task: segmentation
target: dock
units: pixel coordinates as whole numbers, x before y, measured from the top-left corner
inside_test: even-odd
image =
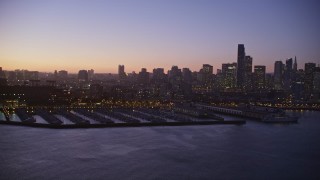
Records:
[[[78,109],[68,110],[64,109],[54,110],[37,109],[34,111],[27,111],[23,109],[17,109],[14,111],[22,117],[21,121],[11,121],[13,120],[0,121],[0,124],[35,127],[46,128],[66,129],[75,128],[96,128],[119,127],[141,127],[164,126],[210,125],[242,125],[247,122],[244,120],[229,120],[225,121],[205,118],[205,119],[191,117],[175,113],[168,110],[135,109]],[[39,116],[49,123],[39,123],[36,121],[28,121],[22,120],[36,117],[34,116]],[[64,123],[57,117],[60,115],[73,123]]]
[[[151,123],[123,123],[103,124],[60,124],[62,125],[56,124],[51,124],[31,123],[26,123],[10,121],[0,121],[0,124],[9,125],[21,126],[34,127],[45,128],[62,129],[66,129],[87,128],[102,128],[123,127],[144,127],[165,126],[183,126],[204,125],[243,125],[247,122],[246,121],[240,120],[232,120],[228,121],[204,121],[184,122],[171,122]]]
[[[253,120],[257,120],[261,122],[270,123],[297,123],[299,118],[286,115],[281,109],[278,109],[266,107],[247,107],[237,108],[219,107],[203,104],[196,104],[195,106],[200,109],[207,110],[214,112],[233,116],[252,119]]]

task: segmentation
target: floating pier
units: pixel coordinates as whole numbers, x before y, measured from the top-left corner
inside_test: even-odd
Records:
[[[48,124],[40,123],[35,122],[37,121],[23,121],[19,122],[15,121],[0,121],[0,124],[35,127],[52,128],[64,129],[65,128],[95,128],[118,127],[133,127],[156,126],[174,126],[197,125],[209,125],[228,124],[241,125],[247,122],[243,120],[232,120],[224,121],[205,118],[206,119],[200,119],[192,118],[187,116],[174,113],[171,113],[171,111],[163,110],[135,109],[90,109],[92,110],[84,109],[77,109],[69,111],[65,109],[61,109],[54,111],[50,111],[42,109],[36,109],[33,114],[22,109],[16,109],[16,112],[22,113],[23,119],[33,118],[32,114],[33,115],[38,115],[48,122]],[[64,124],[60,119],[56,117],[57,115],[62,116],[67,119],[75,124]],[[109,119],[112,118],[113,120]]]
[[[218,107],[209,105],[201,104],[196,104],[195,106],[200,109],[209,110],[218,113],[234,116],[253,119],[256,120],[263,122],[270,123],[297,123],[299,118],[297,117],[286,115],[285,112],[279,109],[272,108],[266,107],[249,107],[251,106],[239,108],[236,109],[223,107]]]

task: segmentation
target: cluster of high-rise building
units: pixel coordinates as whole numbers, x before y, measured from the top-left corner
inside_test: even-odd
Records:
[[[274,66],[274,73],[266,73],[266,66],[262,65],[253,65],[253,58],[246,53],[244,44],[239,44],[238,49],[237,62],[223,63],[221,68],[217,69],[217,73],[213,73],[213,66],[209,64],[203,64],[202,68],[198,71],[192,71],[188,68],[181,68],[174,66],[165,73],[164,68],[156,68],[151,72],[144,68],[139,72],[126,73],[124,65],[118,65],[118,75],[94,73],[94,69],[88,70],[81,70],[76,74],[70,74],[64,70],[56,71],[55,69],[54,73],[40,73],[36,71],[19,70],[11,71],[4,71],[0,68],[0,85],[3,86],[7,85],[11,86],[20,85],[37,87],[38,86],[49,86],[63,90],[77,98],[90,98],[123,99],[129,100],[134,99],[184,100],[199,101],[203,100],[214,101],[218,99],[222,101],[226,99],[233,101],[253,100],[258,99],[262,101],[273,101],[277,100],[289,102],[320,102],[320,67],[313,63],[305,63],[304,69],[298,69],[297,61],[297,57],[286,59],[284,62],[280,61],[275,61]]]
[[[274,64],[274,73],[267,73],[264,65],[253,65],[253,58],[249,55],[247,55],[243,44],[238,44],[238,51],[237,62],[227,63],[222,64],[221,69],[218,69],[216,74],[213,73],[213,66],[206,64],[198,71],[193,72],[187,68],[183,68],[181,69],[174,65],[166,74],[163,68],[155,68],[152,73],[148,73],[144,67],[138,74],[132,73],[126,75],[123,65],[119,65],[119,75],[118,79],[122,85],[129,84],[143,84],[144,88],[150,88],[153,93],[152,89],[154,86],[158,87],[160,83],[163,91],[159,94],[170,94],[177,97],[190,97],[193,93],[200,94],[222,92],[238,92],[243,93],[258,92],[262,93],[273,92],[284,92],[291,95],[295,100],[302,100],[319,99],[319,80],[320,66],[317,67],[315,63],[306,63],[304,69],[298,69],[297,58],[292,58],[286,59],[284,63],[281,61],[276,61]]]
[[[281,61],[276,61],[274,69],[274,90],[281,90],[292,93],[295,99],[319,99],[319,86],[320,70],[319,66],[317,67],[315,63],[305,63],[304,69],[297,69],[297,60],[295,56],[294,63],[292,58],[285,60],[285,64]]]

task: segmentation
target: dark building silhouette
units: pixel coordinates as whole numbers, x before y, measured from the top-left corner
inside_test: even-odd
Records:
[[[295,57],[293,67],[293,71],[296,72],[298,70],[297,65],[297,59],[295,55]]]
[[[68,71],[64,70],[60,70],[58,73],[59,80],[60,79],[64,79],[64,80],[68,78]]]
[[[182,72],[183,81],[188,83],[192,83],[192,73],[190,69],[188,68],[184,68],[183,67]]]
[[[118,68],[118,74],[119,80],[124,80],[126,77],[125,69],[124,65],[119,65]]]
[[[178,99],[182,97],[183,92],[183,88],[182,83],[183,85],[182,77],[182,73],[181,69],[178,68],[178,66],[172,66],[171,70],[168,71],[169,82],[170,86],[170,90],[171,98],[176,99]]]
[[[306,96],[307,100],[310,96],[312,92],[313,88],[314,73],[316,68],[316,64],[314,63],[305,63],[305,74],[304,79],[305,85],[304,83],[305,87]]]
[[[281,90],[283,87],[283,65],[282,61],[276,61],[274,67],[274,88],[277,90]]]
[[[88,79],[91,80],[93,79],[94,75],[94,71],[95,70],[91,69],[87,71],[88,73]]]
[[[285,68],[284,71],[283,80],[284,88],[287,90],[289,90],[291,86],[293,77],[293,62],[292,58],[290,58],[286,60]]]
[[[291,72],[293,69],[293,62],[292,58],[290,58],[286,60],[286,71],[287,71]]]
[[[202,71],[203,80],[202,78],[203,83],[204,83],[208,86],[212,81],[213,70],[213,66],[212,66],[208,64],[203,64]]]
[[[237,87],[243,89],[245,85],[245,74],[246,70],[245,65],[245,56],[246,56],[245,52],[245,48],[243,44],[238,44],[238,48],[237,65]]]
[[[2,67],[0,67],[0,86],[6,86],[7,84],[7,79],[3,70],[2,71]]]
[[[153,72],[152,81],[154,83],[165,83],[167,78],[165,72],[164,74],[164,69],[162,68],[155,68],[154,70],[153,68]]]
[[[264,89],[265,87],[265,82],[266,70],[266,66],[259,65],[255,65],[257,66],[254,66],[254,82],[253,80],[254,88],[257,89]]]
[[[317,102],[319,103],[320,101],[320,67],[318,66],[313,74],[313,99]]]
[[[54,80],[58,80],[58,73],[56,69],[54,72]]]
[[[171,70],[168,71],[168,77],[170,81],[173,80],[181,80],[182,78],[182,74],[181,69],[178,68],[178,66],[172,66]]]
[[[0,78],[6,78],[4,71],[3,72],[2,67],[0,67]]]
[[[81,82],[88,82],[88,74],[87,70],[80,70],[78,73],[78,81]]]
[[[244,87],[247,91],[248,90],[252,89],[252,64],[253,60],[251,56],[245,56],[245,78]]]
[[[269,90],[273,89],[274,88],[273,75],[271,74],[267,74],[266,72],[265,81],[265,88]]]
[[[138,82],[143,85],[145,85],[149,83],[149,77],[150,75],[146,68],[142,68],[138,75]]]
[[[212,66],[208,64],[203,64],[203,72],[207,74],[213,74],[213,66]]]

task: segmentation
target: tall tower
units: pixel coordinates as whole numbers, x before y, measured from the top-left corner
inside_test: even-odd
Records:
[[[305,63],[305,75],[304,79],[305,85],[304,83],[305,87],[305,91],[308,96],[312,91],[313,87],[313,73],[314,73],[316,68],[316,64],[314,63]]]
[[[245,56],[245,64],[244,62],[245,66],[244,64],[245,68],[244,81],[244,87],[246,90],[250,90],[252,87],[252,62],[253,60],[251,56]]]
[[[208,64],[203,64],[202,72],[203,76],[204,83],[208,85],[208,83],[209,85],[212,79],[213,70],[213,66],[212,66]]]
[[[297,60],[295,55],[295,57],[293,67],[293,69],[296,73],[297,69]]]
[[[286,62],[284,72],[283,78],[284,88],[286,90],[290,90],[291,84],[292,84],[293,74],[293,62],[292,58],[290,58],[286,60]]]
[[[258,66],[254,66],[254,88],[257,89],[264,89],[265,87],[265,80],[266,70],[266,66],[256,65]]]
[[[293,69],[293,62],[292,58],[290,58],[286,60],[286,70],[287,72],[291,72]]]
[[[119,65],[118,68],[118,72],[119,80],[124,80],[126,78],[126,74],[124,68],[125,68],[124,65]]]
[[[284,66],[282,62],[283,61],[276,61],[274,67],[274,88],[277,90],[281,90],[283,87],[283,68],[284,70],[283,66]]]
[[[242,89],[244,87],[245,79],[245,55],[246,57],[245,53],[245,49],[244,44],[238,44],[238,49],[237,66],[237,87]]]

